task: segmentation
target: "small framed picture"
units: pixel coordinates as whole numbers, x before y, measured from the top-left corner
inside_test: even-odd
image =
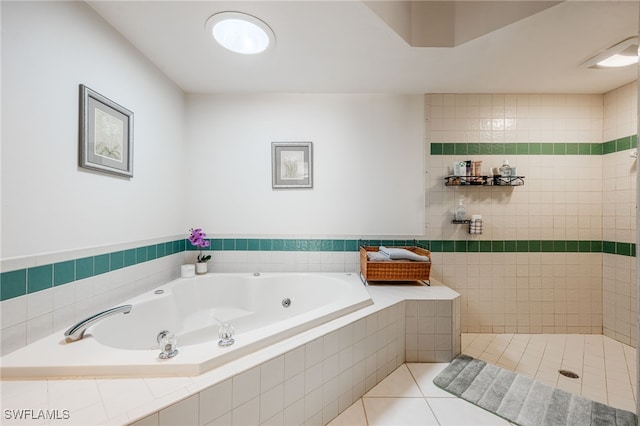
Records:
[[[313,188],[313,163],[312,142],[272,142],[272,188]]]
[[[127,177],[133,177],[133,112],[103,96],[84,85],[80,85],[80,144],[79,148],[80,166],[84,168]]]

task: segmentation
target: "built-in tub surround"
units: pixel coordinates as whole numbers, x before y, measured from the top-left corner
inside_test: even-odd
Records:
[[[431,286],[367,286],[374,304],[321,325],[195,377],[114,379],[2,381],[3,408],[32,407],[45,409],[70,408],[73,422],[80,424],[129,424],[138,420],[140,425],[203,424],[326,424],[405,361],[410,354],[405,350],[410,334],[417,336],[418,351],[428,352],[445,351],[450,358],[460,353],[459,338],[447,340],[439,337],[459,328],[459,322],[453,315],[460,301],[457,293],[433,281]],[[415,319],[417,333],[410,332],[411,318]],[[422,322],[421,318],[433,318],[432,326]],[[449,325],[436,319],[450,317]]]
[[[3,378],[29,378],[95,376],[121,377],[180,376],[197,375],[263,347],[371,304],[370,296],[357,275],[352,273],[318,274],[226,274],[222,273],[176,280],[125,302],[131,309],[127,315],[116,315],[105,318],[88,328],[83,339],[66,343],[62,333],[56,333],[1,358],[0,372]],[[167,360],[157,359],[161,351],[157,336],[164,331],[177,337],[178,356]],[[235,343],[228,347],[220,347],[218,333],[221,324],[229,324],[235,328]]]

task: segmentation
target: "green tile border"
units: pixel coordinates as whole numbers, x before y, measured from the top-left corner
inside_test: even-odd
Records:
[[[270,251],[357,252],[360,244],[375,246],[383,245],[394,246],[407,246],[418,245],[434,252],[481,253],[534,253],[538,252],[553,253],[603,253],[636,257],[636,245],[632,243],[605,241],[551,240],[394,240],[377,239],[367,240],[343,239],[266,239],[226,238],[224,239],[210,239],[210,247],[203,251]],[[186,251],[198,251],[184,239],[140,247],[12,271],[0,273],[0,301],[6,300],[83,279],[166,256]]]
[[[485,142],[457,143],[430,143],[430,154],[433,155],[604,155],[631,149],[637,148],[637,135],[629,136],[600,143],[565,143],[561,142],[545,143],[538,142],[526,143],[495,143]]]

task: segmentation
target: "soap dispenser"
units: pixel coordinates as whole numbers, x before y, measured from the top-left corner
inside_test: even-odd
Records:
[[[458,204],[455,209],[454,214],[454,220],[458,221],[462,221],[466,220],[466,209],[463,203],[463,199],[460,199]]]

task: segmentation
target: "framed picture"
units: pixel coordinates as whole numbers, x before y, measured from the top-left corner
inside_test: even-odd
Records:
[[[84,168],[127,177],[133,177],[133,113],[120,105],[101,95],[84,85],[80,85],[80,145],[79,150],[80,166]]]
[[[272,188],[313,188],[312,142],[272,142]]]

